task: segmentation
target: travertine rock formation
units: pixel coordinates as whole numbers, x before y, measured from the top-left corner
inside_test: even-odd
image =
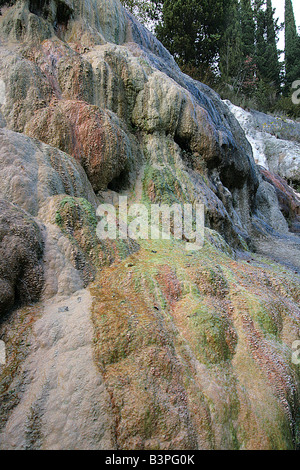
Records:
[[[43,249],[43,240],[40,228],[32,218],[26,213],[6,200],[2,199],[0,201],[0,310],[1,314],[9,310],[16,304],[30,303],[38,300],[40,295],[43,284],[43,269],[42,265]]]
[[[287,182],[279,176],[273,174],[261,166],[259,169],[262,175],[264,180],[275,187],[278,200],[282,214],[284,215],[288,223],[289,227],[292,232],[299,233],[300,231],[300,200],[297,194],[292,188],[288,186]]]
[[[224,101],[239,121],[246,134],[247,137],[252,146],[255,161],[266,169],[278,175],[286,180],[296,188],[299,187],[300,179],[300,123],[292,120],[277,116],[276,117],[252,110],[248,111],[233,105],[230,101]]]
[[[300,335],[298,238],[290,233],[295,200],[287,212],[272,176],[260,173],[254,162],[251,147],[236,119],[214,91],[182,74],[167,50],[115,0],[21,0],[1,3],[0,30],[0,194],[0,278],[1,339],[7,344],[7,364],[0,367],[0,449],[290,449],[299,445],[299,367],[292,363],[292,344]],[[119,194],[127,195],[129,203],[204,204],[206,224],[204,249],[189,253],[183,241],[100,240],[96,233],[98,204],[105,202],[117,203]],[[276,247],[276,261],[269,252],[270,247]],[[250,252],[255,247],[267,257]]]

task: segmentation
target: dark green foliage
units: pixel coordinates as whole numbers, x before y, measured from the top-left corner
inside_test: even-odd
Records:
[[[276,114],[280,114],[291,118],[300,118],[300,106],[299,104],[297,105],[292,102],[291,97],[292,96],[281,96],[278,101],[274,104],[273,109],[270,111]]]
[[[251,0],[240,0],[241,21],[242,41],[242,52],[244,57],[254,57],[255,53],[255,27],[254,12],[252,6]]]
[[[271,85],[279,91],[280,89],[280,68],[277,47],[277,34],[278,28],[277,24],[274,20],[274,9],[273,11],[271,0],[267,0],[267,6],[266,10],[260,9],[257,12],[256,48],[256,61],[260,79],[267,84]]]
[[[297,32],[293,8],[292,1],[290,0],[285,0],[285,65],[286,69],[285,82],[285,89],[286,93],[289,93],[293,82],[300,79],[300,40],[299,36]]]
[[[278,94],[280,93],[280,87],[281,81],[280,77],[281,67],[279,63],[279,57],[277,47],[277,37],[279,28],[276,21],[274,19],[274,12],[271,0],[267,0],[266,5],[266,9],[262,9],[263,3],[257,4],[256,17],[256,52],[255,57],[258,79],[256,91],[256,98],[259,109],[263,111],[268,111],[272,105],[276,102]]]
[[[241,73],[243,64],[242,43],[242,30],[240,18],[241,14],[239,0],[230,0],[228,7],[228,14],[226,20],[226,28],[223,36],[221,40],[219,66],[223,79],[228,83],[236,84]]]
[[[281,67],[279,63],[279,56],[277,46],[279,26],[278,25],[278,20],[275,21],[274,16],[275,11],[272,7],[272,0],[267,0],[266,19],[266,24],[267,42],[266,53],[268,68],[265,72],[265,77],[266,81],[275,86],[279,91],[280,87],[280,75]]]
[[[287,24],[287,34],[294,38],[292,48],[293,52],[287,55],[287,63],[291,65],[287,71],[289,85],[288,90],[290,104],[281,100],[283,76],[282,68],[283,64],[279,62],[280,52],[277,47],[278,37],[281,27],[275,17],[275,11],[272,5],[272,0],[231,0],[230,12],[225,33],[223,37],[220,52],[219,66],[221,74],[221,82],[229,84],[231,88],[225,87],[221,92],[222,97],[231,99],[236,104],[255,108],[265,112],[278,110],[284,108],[289,116],[299,116],[298,107],[291,102],[290,87],[294,80],[300,79],[300,63],[299,56],[300,46],[293,15],[293,34]],[[292,5],[290,0],[289,5],[292,13]]]
[[[161,20],[156,28],[156,33],[158,38],[169,50],[174,56],[180,65],[186,65],[188,64],[193,66],[212,65],[216,59],[219,49],[220,39],[225,30],[225,21],[228,3],[227,0],[216,0],[213,4],[208,0],[204,0],[200,2],[197,0],[164,0],[162,7],[162,11]]]

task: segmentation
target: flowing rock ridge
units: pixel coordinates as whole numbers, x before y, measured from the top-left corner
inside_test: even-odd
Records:
[[[299,338],[299,268],[297,261],[300,240],[288,231],[298,223],[294,216],[295,200],[286,211],[287,188],[280,192],[277,179],[259,170],[253,158],[252,149],[239,123],[214,91],[182,74],[169,52],[115,0],[1,0],[0,33],[0,250],[3,254],[0,266],[0,295],[1,337],[7,346],[7,364],[0,367],[0,449],[20,449],[208,449],[295,448],[299,443],[298,425],[299,369],[292,362],[292,343]],[[144,204],[203,203],[205,207],[206,239],[203,251],[187,253],[181,241],[99,240],[96,234],[98,203],[117,201],[119,193]],[[276,264],[269,253],[270,241],[277,249]],[[268,258],[249,252],[256,246]],[[282,256],[282,242],[289,254]]]
[[[252,110],[246,111],[234,105],[228,101],[224,101],[239,121],[246,134],[247,138],[252,146],[254,158],[256,163],[263,166],[267,170],[278,175],[286,180],[297,189],[300,187],[300,123],[278,116],[276,117]]]

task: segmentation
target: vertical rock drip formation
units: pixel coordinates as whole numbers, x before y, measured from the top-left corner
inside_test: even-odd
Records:
[[[256,167],[248,140],[234,116],[214,91],[182,74],[169,52],[124,9],[118,0],[19,0],[1,3],[0,32],[0,335],[7,347],[7,363],[0,366],[0,449],[291,449],[299,446],[299,367],[292,363],[292,345],[300,335],[299,288],[299,239],[288,230],[298,225],[294,213],[298,206],[282,182]],[[205,204],[205,243],[202,250],[190,253],[185,250],[185,240],[100,240],[97,235],[97,206],[104,202],[117,205],[119,195],[128,196],[128,203],[159,204]],[[256,246],[265,257],[249,250]]]

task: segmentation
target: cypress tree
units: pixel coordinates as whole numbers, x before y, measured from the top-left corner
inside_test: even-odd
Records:
[[[260,78],[264,78],[268,72],[268,64],[266,52],[267,52],[267,45],[266,22],[266,18],[265,13],[260,6],[260,8],[256,10],[256,55],[255,53],[257,67],[259,74]]]
[[[241,73],[243,63],[242,40],[242,35],[239,0],[231,0],[228,4],[228,12],[226,22],[225,32],[221,40],[219,64],[219,68],[223,78],[226,82],[234,84],[238,79]]]
[[[293,82],[300,79],[300,40],[297,31],[292,2],[291,0],[285,0],[285,78],[286,92],[288,93],[291,87]]]
[[[241,19],[242,41],[242,51],[245,58],[249,57],[253,58],[255,54],[255,27],[254,12],[252,6],[251,0],[241,0],[240,4],[241,10]]]
[[[213,6],[211,0],[164,0],[162,4],[162,15],[160,23],[156,28],[156,33],[158,38],[174,56],[181,66],[190,65],[196,67],[204,64],[208,66],[213,65],[219,52],[220,40],[222,33],[223,35],[227,8],[227,0],[215,0]]]
[[[240,80],[239,89],[242,89],[244,94],[249,97],[252,96],[255,91],[257,77],[256,79],[255,47],[255,30],[256,32],[255,24],[254,11],[251,0],[240,0],[240,11],[241,33],[242,42],[243,72]]]
[[[272,0],[267,0],[266,17],[266,23],[267,45],[266,53],[268,68],[266,72],[266,80],[271,84],[279,91],[281,82],[280,77],[281,67],[279,61],[279,55],[277,47],[279,26],[278,25],[278,20],[274,20],[274,15],[275,11],[272,6]]]
[[[277,46],[277,36],[278,28],[277,21],[274,20],[274,11],[271,0],[267,0],[266,5],[261,4],[256,10],[256,20],[257,24],[256,35],[256,61],[259,77],[266,85],[271,86],[279,92],[280,90],[280,67]],[[262,8],[266,6],[266,9]]]

